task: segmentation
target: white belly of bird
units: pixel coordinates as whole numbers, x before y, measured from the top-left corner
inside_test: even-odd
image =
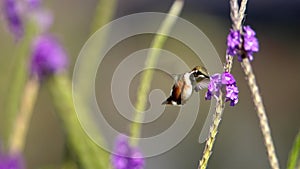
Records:
[[[191,97],[193,90],[192,84],[190,80],[190,74],[188,73],[187,72],[184,76],[184,82],[185,80],[184,89],[182,91],[181,95],[181,99],[183,103],[183,104]]]

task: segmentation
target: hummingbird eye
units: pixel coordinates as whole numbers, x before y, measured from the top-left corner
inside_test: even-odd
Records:
[[[194,72],[194,76],[196,77],[202,75],[204,75],[198,70]]]
[[[208,78],[210,77],[206,75],[201,72],[202,71],[196,70],[194,73],[194,77],[200,78],[198,77],[203,78]]]

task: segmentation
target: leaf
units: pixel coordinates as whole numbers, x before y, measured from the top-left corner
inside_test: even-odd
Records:
[[[299,161],[300,147],[300,131],[299,131],[295,139],[293,146],[289,155],[289,157],[287,165],[287,169],[296,169],[297,163]]]

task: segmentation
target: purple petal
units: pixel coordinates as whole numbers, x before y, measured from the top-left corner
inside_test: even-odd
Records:
[[[31,9],[36,9],[40,7],[41,7],[41,3],[42,5],[41,0],[26,0],[26,1],[28,5]]]
[[[251,37],[253,38],[245,38],[244,41],[244,49],[248,52],[258,52],[259,48],[259,46],[258,41],[256,37]]]
[[[31,65],[30,70],[32,75],[36,75],[41,79],[48,75],[54,74],[59,72],[65,70],[68,64],[68,61],[66,53],[63,48],[58,42],[55,38],[50,35],[44,35],[37,38],[34,43],[32,51]]]
[[[47,32],[50,28],[52,25],[53,21],[53,17],[52,13],[46,10],[36,9],[38,10],[34,10],[31,14],[32,19],[34,20],[40,30],[40,32]]]
[[[238,89],[236,85],[227,85],[226,88],[226,101],[230,101],[230,105],[233,106],[237,104],[238,102],[238,93],[239,93]]]
[[[232,55],[233,56],[237,54],[238,53],[237,51],[239,50],[239,46],[241,42],[241,36],[239,32],[240,31],[235,31],[231,29],[230,32],[227,37],[227,49],[226,51],[228,55]]]
[[[8,155],[1,154],[1,151],[0,153],[0,169],[25,169],[24,161],[23,160],[22,156],[18,154]]]
[[[24,32],[24,28],[21,17],[20,12],[18,9],[17,4],[18,3],[14,0],[4,0],[4,5],[3,3],[4,10],[4,14],[8,24],[9,30],[10,30],[17,40],[21,38],[23,36]]]
[[[244,32],[244,36],[247,38],[250,38],[255,37],[256,34],[254,30],[249,26],[244,26],[243,28]]]
[[[235,31],[231,29],[229,35],[227,37],[227,46],[231,48],[234,48],[239,45],[241,41],[241,37],[239,31]]]
[[[116,140],[114,148],[114,153],[120,156],[125,156],[125,157],[129,156],[130,152],[131,154],[130,146],[128,142],[128,140],[126,136],[124,135],[119,135]]]
[[[131,164],[130,164],[132,169],[140,169],[144,168],[145,162],[144,158],[141,152],[137,149],[134,149],[132,153]]]
[[[222,75],[222,84],[229,85],[234,84],[236,82],[232,74],[228,73],[229,72],[224,72]]]
[[[113,153],[111,157],[111,162],[114,169],[143,169],[145,164],[145,160],[141,152],[136,148],[130,146],[128,142],[128,138],[124,135],[119,135],[116,139],[116,141],[114,147]]]
[[[211,100],[212,93],[209,91],[207,91],[205,97],[206,100]]]

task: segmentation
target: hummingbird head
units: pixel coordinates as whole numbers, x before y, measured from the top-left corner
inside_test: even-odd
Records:
[[[209,75],[205,67],[199,66],[197,66],[191,70],[192,73],[196,79],[202,80],[210,77],[209,76]]]

